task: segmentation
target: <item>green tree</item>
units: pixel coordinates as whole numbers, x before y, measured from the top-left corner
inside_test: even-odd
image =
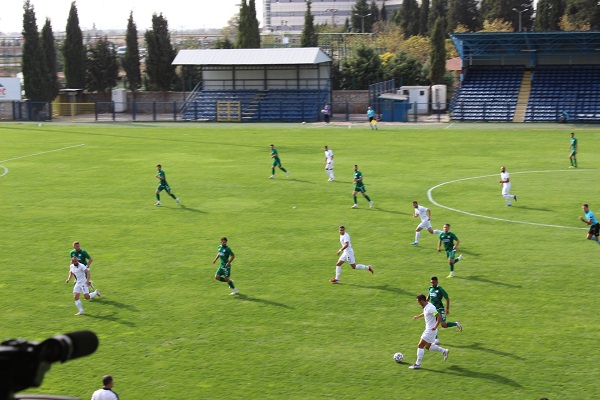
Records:
[[[76,89],[82,89],[85,87],[86,77],[85,51],[82,32],[80,28],[76,3],[72,2],[67,22],[65,39],[63,48],[64,70],[65,79],[67,88]]]
[[[419,35],[423,36],[427,36],[429,32],[428,17],[429,19],[430,4],[429,0],[422,0],[421,5],[419,9]]]
[[[419,8],[418,4],[416,0],[404,0],[401,7],[399,11],[396,15],[395,22],[400,26],[404,33],[404,38],[406,39],[419,33]]]
[[[343,63],[342,70],[342,78],[341,85],[343,89],[367,89],[368,85],[381,80],[382,76],[381,65],[381,60],[374,48],[361,45],[355,49],[350,57]]]
[[[301,47],[318,47],[318,36],[315,29],[314,21],[314,17],[311,11],[311,0],[306,1],[306,9],[304,23],[304,28],[302,32],[301,39]]]
[[[239,26],[237,33],[236,43],[235,48],[260,48],[260,33],[258,27],[258,22],[256,15],[255,0],[250,0],[246,4],[246,0],[242,0],[240,5]]]
[[[86,62],[86,90],[90,92],[109,93],[112,88],[116,86],[119,73],[119,67],[116,53],[114,49],[114,45],[108,41],[107,37],[102,37],[92,46],[88,47]]]
[[[128,20],[126,35],[126,51],[122,61],[123,66],[126,76],[126,85],[129,90],[134,93],[141,88],[141,69],[140,56],[137,27],[133,19],[133,13],[131,10]]]
[[[24,80],[24,89],[26,98],[34,102],[45,102],[51,100],[50,87],[48,83],[48,71],[43,47],[40,42],[40,38],[37,26],[34,8],[30,1],[26,0],[24,4],[23,27],[23,35],[24,41],[22,55],[22,68]]]
[[[533,4],[533,0],[504,0],[500,1],[496,0],[482,0],[481,7],[482,20],[490,22],[496,20],[502,20],[511,23],[514,31],[519,31],[519,24],[524,32],[532,29],[533,23],[532,17],[534,12]]]
[[[217,49],[234,49],[234,44],[227,37],[223,37],[218,39],[214,42],[214,48]]]
[[[427,82],[423,74],[423,64],[418,59],[403,52],[397,52],[395,53],[386,53],[381,56],[382,62],[383,78],[386,80],[395,79],[398,86],[399,85],[421,85]]]
[[[380,11],[375,1],[376,0],[373,0],[370,5],[370,14],[372,14],[368,17],[370,20],[370,24],[371,28],[368,32],[373,32],[373,27],[376,22],[380,20],[381,16]]]
[[[259,24],[257,17],[255,0],[249,0],[248,7],[248,13],[249,29],[250,27],[248,42],[249,46],[245,48],[261,48],[260,42],[261,44]]]
[[[561,16],[564,14],[566,6],[566,0],[538,0],[534,25],[535,31],[556,31],[560,30],[559,24]]]
[[[51,25],[51,21],[47,18],[41,33],[41,42],[43,49],[43,53],[45,57],[45,64],[47,71],[47,81],[49,93],[49,100],[52,100],[58,96],[60,87],[59,84],[57,71],[58,69],[56,48],[55,45],[55,39]]]
[[[444,83],[444,78],[446,71],[445,66],[446,60],[445,37],[445,30],[444,28],[445,24],[442,19],[442,16],[435,22],[431,37],[430,68],[428,78],[432,85]]]
[[[428,29],[431,34],[435,24],[440,20],[441,25],[445,33],[446,31],[447,23],[446,19],[448,8],[447,0],[432,0],[430,11],[428,17]]]
[[[448,32],[452,32],[460,25],[466,27],[468,31],[476,31],[481,30],[482,24],[478,7],[478,0],[448,0],[448,13],[447,18],[448,28]]]
[[[380,12],[380,20],[384,22],[386,22],[388,21],[387,8],[386,10],[385,0],[383,0],[382,5]]]
[[[591,24],[598,15],[598,8],[600,8],[596,0],[567,0],[565,14],[567,25],[572,28],[568,30],[587,30],[591,29]]]
[[[146,31],[145,38],[147,45],[146,68],[146,74],[148,82],[148,89],[166,91],[170,90],[174,85],[177,78],[175,71],[175,67],[172,63],[175,57],[175,51],[172,46],[168,26],[168,21],[161,15],[153,14],[152,19],[152,29]]]

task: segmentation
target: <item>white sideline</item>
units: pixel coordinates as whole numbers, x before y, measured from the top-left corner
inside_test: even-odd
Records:
[[[61,148],[42,152],[35,153],[27,155],[12,158],[3,160],[0,160],[0,163],[30,157],[49,153],[54,152],[65,150],[82,146],[86,145],[84,144],[77,144],[79,145],[75,145]],[[0,166],[4,171],[0,176],[1,177],[5,175],[9,172],[8,168],[2,165],[0,165]]]

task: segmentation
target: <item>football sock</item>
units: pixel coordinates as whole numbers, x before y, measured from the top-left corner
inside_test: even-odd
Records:
[[[569,158],[571,166],[574,166],[573,158]]]
[[[91,293],[90,294],[90,299],[94,298],[98,293],[97,290]]]
[[[336,266],[336,274],[335,279],[339,280],[341,275],[342,267],[340,266]]]
[[[280,168],[283,172],[287,173],[287,170],[285,168],[281,167]]]
[[[365,197],[370,203],[371,200],[369,196],[367,195],[365,195]]]
[[[330,176],[333,181],[334,178],[334,174],[333,170],[330,170]]]
[[[76,306],[79,311],[82,312],[84,311],[81,303],[81,300],[76,300],[75,303]]]
[[[442,233],[444,231],[438,230],[433,230],[434,235],[435,234],[439,234],[438,235]]]
[[[447,327],[453,327],[457,325],[456,322],[447,322]]]
[[[424,355],[424,349],[420,348],[418,348],[417,353],[417,359],[416,364],[419,365],[421,364],[422,359]]]
[[[361,264],[356,264],[355,267],[355,269],[360,270],[368,270],[368,266]]]
[[[450,267],[450,271],[453,272],[454,270],[454,263],[449,263]]]
[[[231,289],[235,289],[235,286],[233,280],[229,280],[228,284]]]
[[[159,202],[160,200],[160,194],[156,194],[156,197]]]
[[[420,238],[420,231],[419,231],[415,233],[415,242],[418,242]]]
[[[575,157],[573,160],[574,162],[574,166],[577,167],[577,161]]]
[[[272,175],[276,174],[275,173],[275,169],[273,166],[272,171]]]
[[[228,281],[224,278],[226,277],[220,276],[219,279],[221,282],[226,282]]]
[[[435,351],[443,353],[446,349],[443,348],[437,345],[433,344],[432,344],[429,349],[431,351]]]
[[[169,193],[170,196],[174,199],[176,199],[176,197],[173,193]]]
[[[454,258],[454,264],[455,264],[460,261],[458,258]]]
[[[355,196],[353,196],[354,202],[354,204],[357,204],[357,197]]]

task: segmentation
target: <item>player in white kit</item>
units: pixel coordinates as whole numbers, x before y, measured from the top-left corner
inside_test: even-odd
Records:
[[[75,277],[76,281],[73,289],[75,304],[79,311],[79,312],[74,315],[80,315],[85,314],[80,298],[80,294],[83,293],[86,300],[96,297],[94,296],[102,297],[100,293],[97,289],[94,292],[90,293],[88,287],[90,280],[90,275],[89,268],[78,261],[78,257],[74,256],[69,267],[69,274],[66,283],[69,283],[72,277]]]
[[[517,196],[515,195],[510,194],[511,185],[509,172],[508,174],[504,166],[502,166],[501,169],[501,179],[499,182],[501,186],[502,184],[502,196],[506,199],[507,205],[508,206],[512,206],[511,202],[511,198],[515,200],[516,203],[517,199]]]
[[[339,283],[343,263],[348,262],[353,269],[364,270],[369,270],[373,275],[374,271],[370,265],[356,264],[353,249],[350,240],[349,234],[345,232],[345,226],[340,226],[339,228],[341,248],[335,253],[340,256],[336,265],[336,277],[330,280],[333,283]]]
[[[425,349],[442,353],[444,357],[444,361],[446,361],[448,356],[449,350],[434,344],[437,335],[438,327],[440,324],[442,319],[435,306],[427,301],[426,295],[420,293],[417,297],[418,304],[423,308],[423,313],[412,318],[415,320],[424,317],[425,319],[425,329],[418,344],[417,357],[416,363],[408,368],[413,369],[417,369],[421,368],[421,363]]]
[[[325,160],[324,158],[325,171],[329,178],[328,181],[334,181],[334,170],[333,172],[334,164],[334,156],[333,151],[328,148],[328,146],[324,146]]]
[[[443,232],[440,230],[434,230],[432,227],[430,219],[431,219],[431,210],[423,206],[418,205],[418,201],[413,201],[412,203],[414,210],[413,218],[420,217],[421,221],[419,225],[417,226],[415,236],[415,241],[410,244],[417,246],[419,242],[420,234],[420,230],[426,229],[432,234],[436,234],[438,235]]]

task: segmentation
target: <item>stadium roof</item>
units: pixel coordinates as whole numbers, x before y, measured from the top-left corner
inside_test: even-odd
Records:
[[[600,56],[600,31],[580,31],[576,32],[517,32],[455,33],[449,34],[462,60],[492,59],[521,56],[527,52],[535,52],[537,56],[568,56],[579,55]]]
[[[289,65],[308,64],[312,65],[330,62],[333,60],[318,47],[311,48],[291,48],[269,49],[217,49],[195,50],[180,50],[172,63],[174,65],[211,65],[215,66],[232,65]]]

